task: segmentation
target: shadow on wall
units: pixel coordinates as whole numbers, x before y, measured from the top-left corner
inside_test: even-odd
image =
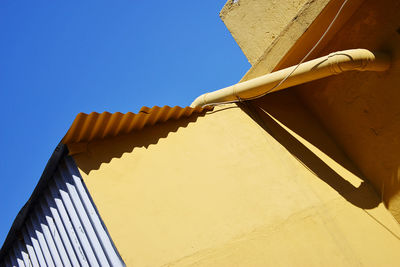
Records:
[[[203,117],[206,113],[206,111],[200,113],[196,113],[186,118],[182,118],[178,120],[171,120],[151,126],[147,126],[140,130],[128,134],[100,140],[95,140],[88,143],[86,152],[80,153],[73,156],[80,170],[87,174],[88,174],[93,170],[98,170],[102,163],[109,163],[114,158],[120,158],[125,152],[132,152],[134,148],[141,147],[147,148],[151,145],[158,143],[159,139],[167,137],[170,132],[177,132],[178,129],[182,127],[187,127],[188,123],[195,122],[199,117]]]
[[[361,174],[331,138],[319,124],[317,120],[311,115],[297,99],[296,95],[292,92],[287,91],[271,94],[259,99],[239,105],[247,113],[267,132],[282,145],[297,159],[319,178],[338,192],[341,196],[354,205],[360,208],[367,209],[371,209],[379,205],[380,201],[378,196],[371,185],[363,179]],[[342,166],[363,180],[359,187],[354,186],[336,172],[319,157],[302,143],[287,130],[278,123],[278,121],[303,138],[323,152]]]
[[[381,73],[366,72],[360,73],[348,73],[302,85],[295,89],[302,100],[321,121],[342,148],[379,192],[385,204],[400,223],[400,155],[400,35],[400,1],[396,0],[365,0],[357,10],[319,54],[323,55],[330,52],[356,47],[366,48],[372,51],[384,51],[391,55],[392,65],[388,71]]]

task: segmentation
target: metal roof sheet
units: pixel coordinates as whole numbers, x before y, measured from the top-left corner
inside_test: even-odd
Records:
[[[8,236],[0,254],[0,266],[102,266],[125,266],[125,265],[113,243],[90,196],[73,159],[67,155],[59,159],[57,168],[46,181],[43,181],[39,192],[34,200],[28,202],[27,206],[23,208],[25,216],[17,218],[12,227],[14,234]]]
[[[152,125],[172,119],[176,120],[184,117],[188,117],[194,114],[200,114],[213,109],[210,107],[198,107],[194,108],[188,107],[183,108],[178,106],[173,107],[165,106],[161,107],[155,106],[152,108],[146,107],[142,107],[138,113],[129,112],[124,114],[119,112],[113,113],[106,112],[100,113],[93,112],[89,114],[79,113],[73,122],[70,128],[62,140],[62,143],[66,144],[83,142],[87,142],[96,139],[102,139],[108,137],[116,136],[122,134],[127,134],[133,131],[140,130],[145,126]]]
[[[33,250],[32,244],[25,246],[25,243],[18,238],[21,228],[28,230],[26,223],[32,214],[37,214],[32,218],[41,219],[47,217],[35,211],[38,201],[41,197],[43,192],[53,188],[48,187],[59,169],[60,160],[62,164],[64,158],[69,152],[66,145],[114,136],[121,134],[125,134],[142,129],[143,127],[152,125],[174,119],[176,120],[189,117],[196,114],[199,115],[204,113],[213,109],[212,107],[198,107],[194,108],[188,107],[183,108],[178,106],[172,107],[167,106],[161,107],[156,106],[152,108],[142,107],[137,114],[129,112],[125,114],[119,112],[115,113],[104,112],[100,113],[93,112],[89,114],[81,113],[77,115],[70,128],[52,155],[31,197],[21,210],[14,221],[3,245],[0,250],[0,265],[26,262]],[[111,251],[108,243],[106,253]],[[56,258],[56,261],[62,259]],[[104,235],[99,236],[104,238]]]

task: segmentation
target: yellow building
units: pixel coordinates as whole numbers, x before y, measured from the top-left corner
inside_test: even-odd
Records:
[[[190,107],[165,107],[143,108],[138,114],[104,113],[79,114],[52,157],[32,197],[18,216],[0,253],[0,260],[10,265],[30,262],[32,252],[46,240],[48,249],[41,248],[43,260],[36,254],[36,263],[72,262],[72,257],[80,265],[131,266],[398,266],[400,261],[400,205],[399,201],[400,151],[400,65],[399,61],[400,43],[400,2],[395,0],[307,1],[236,0],[227,2],[221,13],[221,17],[253,66],[237,86],[213,93],[201,98]],[[55,213],[61,213],[57,201],[66,206],[66,214],[71,218],[71,233],[61,217],[65,230],[60,231]],[[71,248],[63,248],[68,257],[63,257],[57,242],[65,244],[61,231],[71,241]],[[279,75],[275,71],[291,66],[297,66]],[[365,67],[372,72],[346,71]],[[239,100],[234,103],[214,103],[233,99]],[[287,90],[262,95],[282,88],[290,86]],[[333,72],[342,74],[329,77]],[[71,198],[71,210],[67,206]],[[232,95],[225,95],[231,89]]]

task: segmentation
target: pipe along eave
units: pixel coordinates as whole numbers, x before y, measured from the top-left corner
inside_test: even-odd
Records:
[[[274,72],[237,84],[212,92],[201,95],[191,104],[191,107],[214,105],[219,103],[230,102],[240,99],[244,100],[253,99],[266,94],[308,82],[349,71],[385,71],[389,69],[391,60],[387,54],[379,52],[372,52],[366,49],[352,49],[348,50],[340,51],[294,66],[290,67]]]

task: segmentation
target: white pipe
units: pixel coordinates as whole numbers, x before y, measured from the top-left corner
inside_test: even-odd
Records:
[[[332,53],[326,56],[322,57],[294,66],[271,73],[240,83],[212,92],[204,94],[195,99],[191,106],[192,107],[202,106],[234,101],[240,99],[246,100],[256,98],[263,95],[290,87],[344,72],[356,70],[359,71],[384,71],[388,69],[390,65],[390,57],[382,53],[373,53],[365,49],[351,49]]]

